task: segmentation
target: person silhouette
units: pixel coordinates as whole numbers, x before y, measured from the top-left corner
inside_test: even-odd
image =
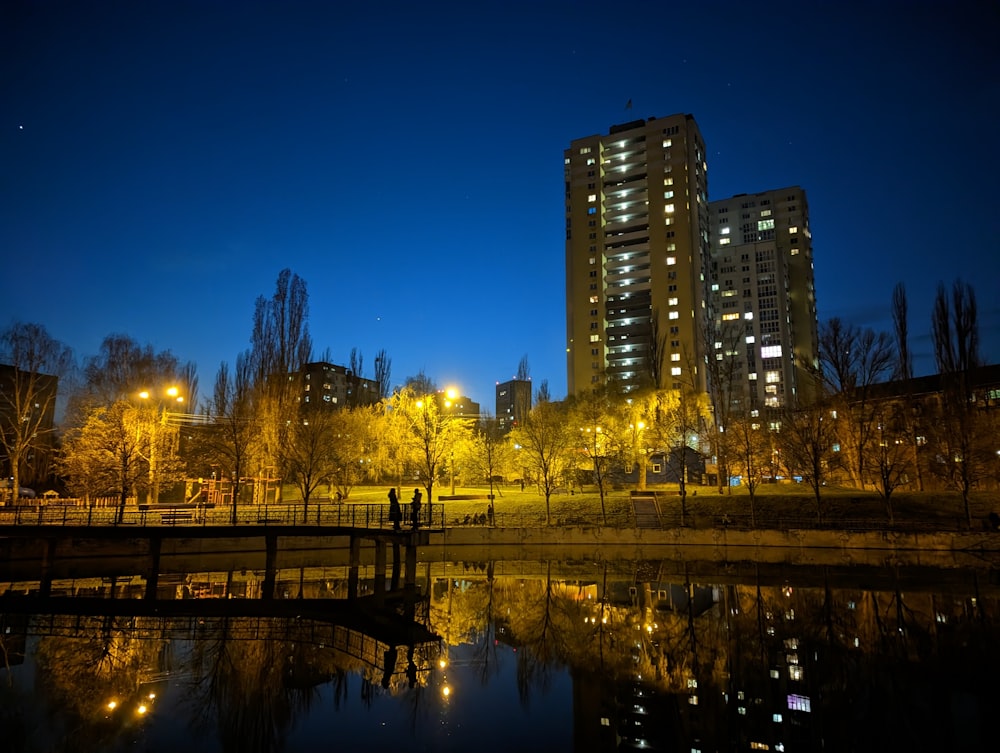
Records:
[[[411,503],[411,519],[412,527],[415,529],[419,527],[419,515],[420,511],[422,494],[419,488],[415,488]]]
[[[403,517],[402,510],[398,500],[396,489],[393,487],[388,491],[389,507],[389,512],[388,516],[393,525],[393,530],[400,530]]]

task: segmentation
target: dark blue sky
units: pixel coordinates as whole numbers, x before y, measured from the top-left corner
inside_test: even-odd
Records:
[[[5,2],[0,9],[0,248],[2,252],[0,323],[39,321],[84,358],[111,332],[121,332],[197,363],[204,396],[220,363],[248,347],[254,299],[272,293],[278,272],[287,266],[308,282],[314,345],[345,364],[352,346],[364,353],[366,377],[380,348],[391,356],[394,385],[420,370],[493,408],[493,384],[511,377],[525,354],[536,382],[546,378],[556,399],[566,394],[562,151],[573,140],[634,118],[692,113],[708,146],[710,199],[801,184],[810,201],[820,320],[835,316],[888,331],[891,291],[899,280],[907,285],[917,373],[931,372],[929,312],[937,284],[961,278],[976,286],[985,359],[1000,361],[1000,255],[994,230],[1000,98],[998,3],[509,2],[495,3]]]

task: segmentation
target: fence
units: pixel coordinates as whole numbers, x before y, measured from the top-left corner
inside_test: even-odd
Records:
[[[392,529],[387,503],[336,503],[323,501],[304,507],[301,502],[258,505],[215,507],[203,505],[147,506],[130,501],[122,512],[118,506],[120,500],[114,498],[114,504],[81,505],[69,500],[0,507],[0,525],[185,526],[318,526]],[[957,532],[969,530],[965,518],[943,518],[936,520],[898,520],[890,525],[885,518],[834,518],[821,521],[815,516],[785,516],[760,514],[752,521],[750,514],[705,515],[660,510],[659,528],[668,530],[682,528],[751,530],[833,530],[849,532]],[[477,526],[493,526],[503,528],[535,528],[549,525],[624,528],[649,527],[631,511],[587,512],[555,512],[548,521],[544,511],[508,509],[495,513],[492,522],[482,516],[457,514],[444,503],[422,506],[419,525],[434,528]],[[409,507],[404,505],[404,528],[410,525]],[[976,531],[987,526],[974,523]]]

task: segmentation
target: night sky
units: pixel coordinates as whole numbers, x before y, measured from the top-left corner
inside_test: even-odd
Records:
[[[360,349],[369,378],[378,349],[388,351],[394,386],[422,369],[442,387],[452,384],[493,411],[495,381],[510,379],[525,354],[535,383],[546,380],[555,399],[566,395],[563,154],[570,141],[640,117],[693,113],[708,146],[710,200],[800,184],[807,192],[811,211],[819,314],[891,331],[890,300],[896,282],[907,285],[916,373],[932,372],[929,312],[938,283],[962,278],[976,287],[985,360],[1000,361],[1000,255],[995,227],[1000,95],[1000,4],[993,2],[778,3],[574,2],[343,3],[339,2],[5,2],[0,4],[0,327],[17,320],[41,323],[84,359],[111,333],[124,333],[197,364],[204,397],[220,364],[248,347],[255,298],[272,294],[278,272],[288,266],[309,284],[311,329],[317,356],[329,347],[335,363],[346,364],[352,347]]]

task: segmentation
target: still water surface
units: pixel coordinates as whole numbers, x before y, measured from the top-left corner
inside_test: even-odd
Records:
[[[0,583],[5,668],[0,669],[0,749],[10,751],[523,751],[704,751],[995,750],[1000,697],[1000,590],[993,569],[984,568],[806,567],[650,559],[614,561],[502,560],[419,563],[416,589],[390,592],[381,604],[373,602],[372,572],[361,573],[361,600],[346,602],[347,567],[312,567],[280,570],[273,602],[260,601],[261,572],[198,569],[161,576],[153,604],[140,576],[78,577],[54,581],[50,594],[37,600],[38,582]]]

